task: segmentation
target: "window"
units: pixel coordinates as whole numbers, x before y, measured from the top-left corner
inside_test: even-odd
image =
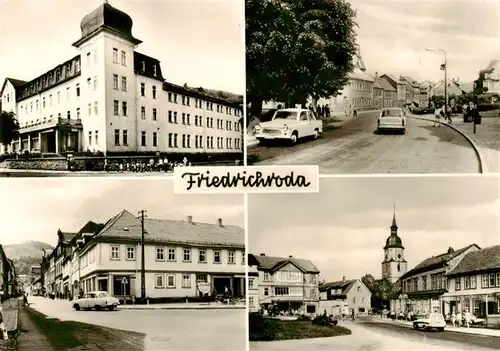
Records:
[[[489,287],[495,287],[496,279],[495,279],[496,277],[495,273],[490,273],[489,278]]]
[[[488,274],[483,274],[482,277],[482,288],[488,288]]]
[[[141,96],[143,96],[144,98],[145,94],[145,83],[141,83],[140,92],[141,92]]]
[[[192,147],[190,145],[190,139],[191,141],[190,137],[191,137],[188,133],[186,141],[187,147],[188,148]]]
[[[156,86],[154,86],[153,85],[152,90],[153,99],[156,99]]]
[[[98,115],[98,103],[96,100],[94,103],[94,114],[97,115]]]
[[[500,287],[500,273],[496,273],[496,287]],[[476,279],[476,276],[473,276],[475,282]],[[475,289],[475,286],[474,287]]]
[[[78,119],[80,119],[80,108],[77,108],[76,117]]]
[[[87,83],[88,91],[92,90],[91,89],[91,78],[87,78]]]
[[[214,250],[214,263],[221,263],[221,252],[218,250]]]
[[[253,308],[254,304],[254,298],[253,297],[249,297],[249,306],[252,306]]]
[[[185,248],[184,250],[183,248],[183,261],[186,262],[190,262],[191,260],[191,249],[189,249]]]
[[[125,51],[121,51],[121,64],[124,66],[126,66],[126,53]]]
[[[97,91],[98,81],[98,80],[97,76],[94,76],[94,91]]]
[[[135,260],[135,247],[127,247],[127,260]]]
[[[122,77],[121,82],[122,87],[121,85],[122,92],[123,91],[127,91],[127,79],[126,77]]]
[[[51,107],[52,105],[52,94],[50,94],[49,97],[49,103]],[[27,109],[27,106],[26,107]]]
[[[186,274],[183,274],[182,279],[182,288],[191,288],[191,282],[190,275]]]
[[[118,50],[117,48],[113,48],[113,63],[118,63]]]
[[[168,261],[172,262],[175,261],[176,261],[176,249],[174,248],[169,248],[168,251]]]
[[[157,132],[153,132],[153,147],[157,147]]]
[[[242,252],[242,256],[240,257],[242,257],[241,262],[242,265],[245,265],[245,252]]]
[[[206,250],[204,249],[200,249],[198,250],[199,256],[199,260],[197,260],[201,263],[205,263],[207,262],[206,259]]]
[[[60,97],[60,91],[58,91],[57,94],[57,102],[59,105],[61,100]]]
[[[146,140],[147,134],[146,136],[146,131],[142,131],[141,136],[141,146],[145,147],[147,145]]]
[[[153,65],[153,75],[156,76],[157,76],[157,66],[155,65]]]
[[[170,92],[168,92],[168,101],[171,102],[172,102],[172,93]]]
[[[120,131],[119,129],[115,129],[114,136],[115,134],[115,146],[119,146],[120,144]]]
[[[152,113],[153,111],[153,120],[156,121],[157,119],[157,109],[155,108],[154,107]]]
[[[167,275],[167,287],[170,288],[175,288],[175,276],[173,275]]]
[[[164,278],[163,274],[156,274],[155,277],[155,288],[164,288],[165,286]]]
[[[164,249],[165,248],[156,248],[156,261],[163,261],[165,260]]]
[[[455,290],[461,290],[461,277],[456,277],[455,280]]]
[[[199,282],[206,282],[208,281],[207,276],[207,274],[196,274],[196,281]]]
[[[128,137],[127,130],[123,130],[122,132],[123,144],[125,146],[129,145],[128,144]]]
[[[76,84],[76,96],[79,97],[80,95],[80,84],[78,84],[80,83]]]
[[[119,102],[118,100],[114,100],[114,114],[115,116],[119,115]]]
[[[91,54],[89,51],[86,55],[87,68],[88,67],[92,66],[91,65],[91,60],[90,58]]]
[[[95,144],[98,145],[98,132],[99,131],[95,130]]]
[[[119,246],[117,245],[112,245],[111,248],[111,260],[119,260],[120,258]]]
[[[146,119],[146,110],[144,106],[142,106],[141,109],[141,119]]]
[[[113,88],[114,90],[118,90],[118,76],[117,74],[113,74]]]
[[[356,304],[356,297],[354,297],[352,298],[353,304]]]
[[[173,147],[173,135],[174,134],[170,133],[168,135],[168,147],[171,148]]]
[[[146,69],[145,61],[140,62],[142,63],[142,71],[145,71]]]
[[[71,119],[71,112],[69,111],[67,111],[67,119]]]
[[[269,289],[270,288],[266,287],[264,289],[264,296],[268,296],[269,294]]]
[[[123,101],[122,104],[122,114],[123,116],[127,116],[127,102]]]
[[[228,264],[235,264],[235,251],[228,251]]]
[[[90,102],[88,105],[88,115],[91,116],[92,106],[92,105]]]
[[[254,279],[249,279],[248,284],[249,282],[249,289],[254,289]]]
[[[42,106],[44,109],[46,106],[46,99],[47,98],[43,97]],[[21,108],[22,110],[22,107]]]
[[[186,123],[186,114],[184,113],[182,113],[182,124],[185,125]]]

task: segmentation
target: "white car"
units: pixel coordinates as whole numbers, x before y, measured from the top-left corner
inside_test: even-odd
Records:
[[[286,140],[293,144],[297,143],[298,139],[301,138],[311,136],[317,139],[323,131],[323,122],[317,118],[314,112],[306,109],[292,108],[289,109],[282,109],[275,112],[271,121],[261,123],[255,126],[255,136],[260,143],[264,143],[267,141],[282,140]]]
[[[424,318],[423,318],[413,321],[413,327],[416,329],[421,329],[428,330],[435,329],[439,331],[443,331],[444,330],[446,326],[446,322],[442,314],[438,313],[432,313]]]
[[[120,304],[118,299],[110,295],[104,291],[93,291],[95,292],[90,292],[84,295],[83,298],[77,299],[73,301],[73,308],[78,311],[81,310],[89,310],[94,308],[97,310],[115,310],[118,306]]]
[[[399,131],[404,134],[406,133],[407,124],[406,123],[406,118],[405,114],[401,108],[386,108],[381,110],[380,115],[377,122],[377,131],[379,132],[391,130],[392,131]]]

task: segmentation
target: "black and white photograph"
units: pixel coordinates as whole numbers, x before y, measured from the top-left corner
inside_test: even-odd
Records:
[[[1,316],[6,337],[0,340],[0,350],[50,351],[69,350],[211,350],[244,351],[246,347],[246,263],[244,218],[245,214],[244,195],[177,195],[173,193],[173,181],[152,179],[68,178],[6,179],[0,183],[2,220],[0,224]]]
[[[318,194],[248,194],[248,238],[249,328],[250,350],[427,350],[497,350],[500,338],[500,221],[498,216],[500,193],[497,177],[483,176],[461,177],[400,177],[322,178]]]
[[[235,166],[243,163],[243,96],[245,88],[244,23],[244,1],[221,0],[177,1],[170,0],[158,1],[95,0],[91,1],[10,0],[0,2],[0,176],[45,176],[126,174],[131,175],[149,175],[170,173],[175,167],[205,165]]]
[[[247,160],[249,165],[319,165],[320,174],[379,174],[498,173],[500,168],[500,14],[500,3],[495,0],[440,1],[302,0],[246,0],[246,48]]]

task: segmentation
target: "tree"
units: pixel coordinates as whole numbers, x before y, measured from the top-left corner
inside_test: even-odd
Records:
[[[0,111],[0,144],[8,144],[19,137],[19,125],[15,115],[13,112]]]
[[[399,284],[390,282],[388,279],[383,279],[377,280],[370,274],[366,274],[361,278],[362,282],[366,285],[372,294],[371,303],[372,307],[380,309],[388,305],[390,300],[397,298],[400,290]]]
[[[353,68],[353,58],[357,51],[355,36],[355,13],[350,4],[344,0],[246,0],[246,30],[247,100],[251,103],[253,115],[260,115],[262,101],[275,100],[286,102],[290,105],[306,102],[308,96],[316,97],[336,95],[347,82],[347,75]]]

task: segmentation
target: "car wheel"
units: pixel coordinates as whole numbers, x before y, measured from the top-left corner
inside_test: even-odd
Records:
[[[440,332],[443,332],[444,331],[444,327],[442,327],[438,328],[439,333]]]
[[[413,323],[415,324],[413,324],[414,329],[419,329],[419,328],[418,324]]]
[[[97,311],[101,311],[102,310],[102,306],[98,305],[96,305],[95,308]]]
[[[313,135],[314,139],[318,139],[320,135],[319,132],[319,130],[317,129],[315,129]]]
[[[291,144],[294,145],[297,143],[298,139],[298,133],[295,131],[294,131],[291,136],[290,141]]]
[[[74,305],[75,310],[80,311],[81,310],[79,305],[77,304]]]

